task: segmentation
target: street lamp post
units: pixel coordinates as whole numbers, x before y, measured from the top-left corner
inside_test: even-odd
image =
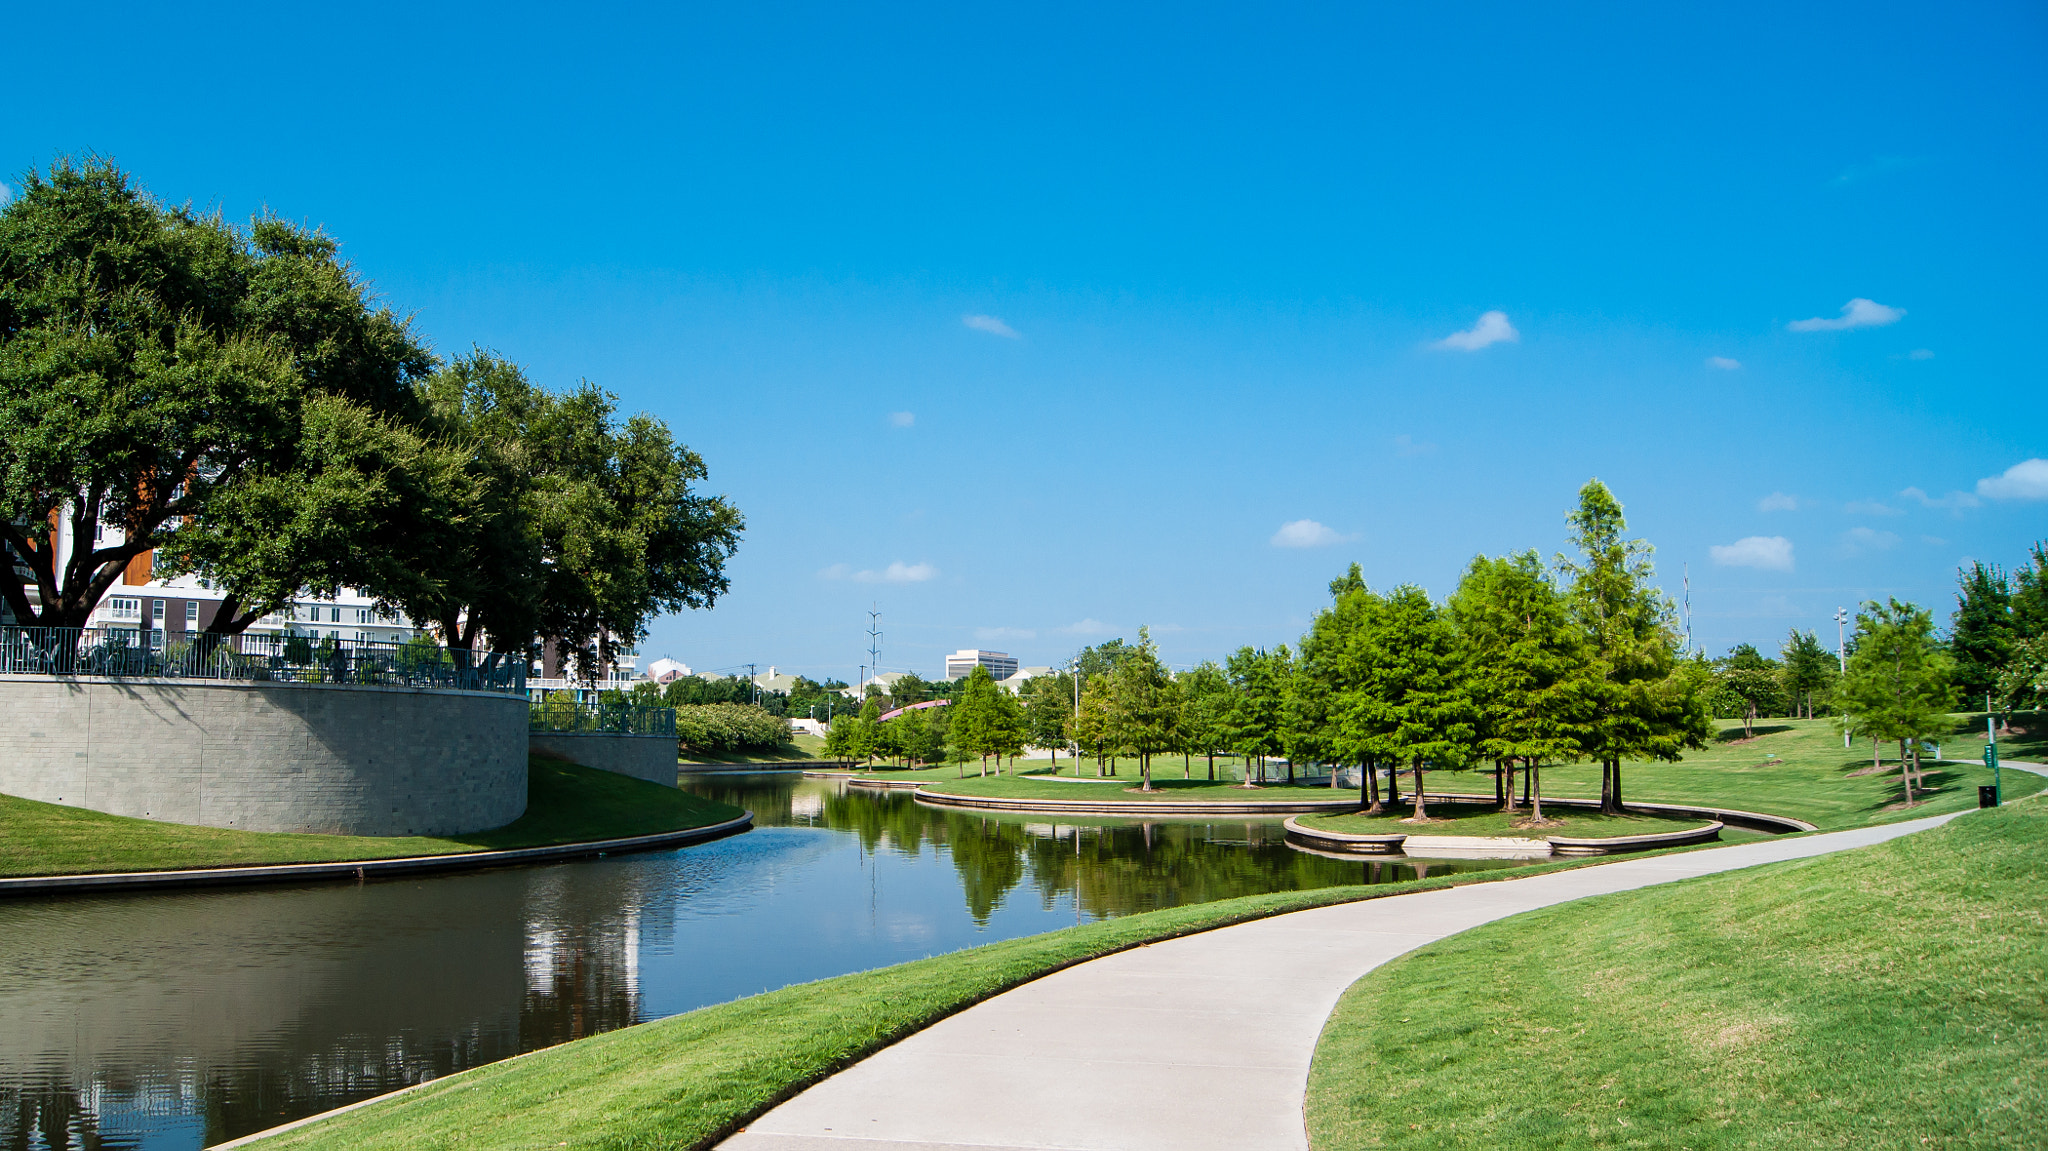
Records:
[[[1848,616],[1846,609],[1838,606],[1834,618],[1838,625],[1838,668],[1841,675],[1846,676],[1845,633],[1845,627]],[[1851,747],[1851,738],[1846,713],[1843,717],[1843,730],[1845,751]]]

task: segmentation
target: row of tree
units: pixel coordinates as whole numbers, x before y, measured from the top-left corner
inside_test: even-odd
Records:
[[[225,597],[204,635],[216,643],[297,598],[352,587],[438,631],[449,646],[527,653],[545,639],[585,669],[608,661],[610,644],[637,640],[654,614],[710,605],[727,587],[723,564],[737,545],[743,520],[724,499],[696,493],[705,464],[650,415],[618,416],[615,398],[586,382],[561,394],[534,387],[515,365],[481,349],[442,362],[406,319],[377,301],[329,236],[266,213],[245,227],[153,200],[110,163],[95,160],[29,173],[0,214],[0,603],[14,623],[79,628],[134,563],[153,553],[153,576],[199,575]],[[56,546],[60,521],[76,545],[67,557]]]

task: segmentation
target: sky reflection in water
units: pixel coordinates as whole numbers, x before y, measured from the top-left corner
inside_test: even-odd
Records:
[[[701,847],[540,867],[364,884],[0,902],[0,1147],[189,1150],[513,1054],[777,987],[1061,927],[1078,921],[1259,892],[1412,877],[1407,866],[1326,859],[1286,848],[1278,823],[1058,823],[924,809],[909,798],[785,775],[704,780],[691,788],[754,809],[757,831]],[[1501,866],[1467,860],[1432,870]]]

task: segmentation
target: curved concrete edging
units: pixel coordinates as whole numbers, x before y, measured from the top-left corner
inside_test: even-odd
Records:
[[[719,1145],[725,1151],[946,1151],[966,1147],[1059,1147],[1062,1151],[1308,1149],[1303,1114],[1307,1075],[1319,1034],[1343,992],[1366,973],[1411,950],[1494,920],[1582,898],[1879,843],[1941,824],[1955,814],[1886,825],[1647,857],[1297,911],[1143,946],[1077,964],[990,998],[887,1047],[774,1108]],[[934,1080],[949,1084],[942,1094],[929,1091]]]
[[[1611,854],[1667,847],[1683,846],[1716,841],[1724,824],[1714,820],[1703,827],[1670,832],[1618,837],[1572,837],[1546,836],[1553,855],[1570,856]]]
[[[14,877],[0,878],[0,896],[87,893],[140,889],[328,881],[470,870],[556,861],[605,854],[645,851],[700,843],[749,830],[754,816],[749,810],[739,817],[708,826],[640,836],[508,850],[364,860],[137,872]]]
[[[1705,826],[1666,832],[1610,837],[1576,837],[1548,836],[1541,839],[1513,837],[1413,836],[1406,834],[1361,835],[1309,828],[1290,817],[1283,825],[1288,843],[1320,852],[1367,856],[1405,854],[1412,844],[1426,856],[1431,849],[1516,854],[1544,852],[1558,856],[1591,856],[1681,846],[1716,841],[1724,823],[1710,820]]]

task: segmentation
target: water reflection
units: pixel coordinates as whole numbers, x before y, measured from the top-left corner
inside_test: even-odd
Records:
[[[909,797],[784,776],[711,779],[692,788],[754,809],[760,829],[741,837],[685,850],[459,876],[350,885],[0,902],[0,1148],[193,1148],[528,1050],[784,985],[1108,916],[1251,893],[1411,877],[1407,864],[1322,858],[1287,849],[1277,823],[1057,823],[920,807]]]

